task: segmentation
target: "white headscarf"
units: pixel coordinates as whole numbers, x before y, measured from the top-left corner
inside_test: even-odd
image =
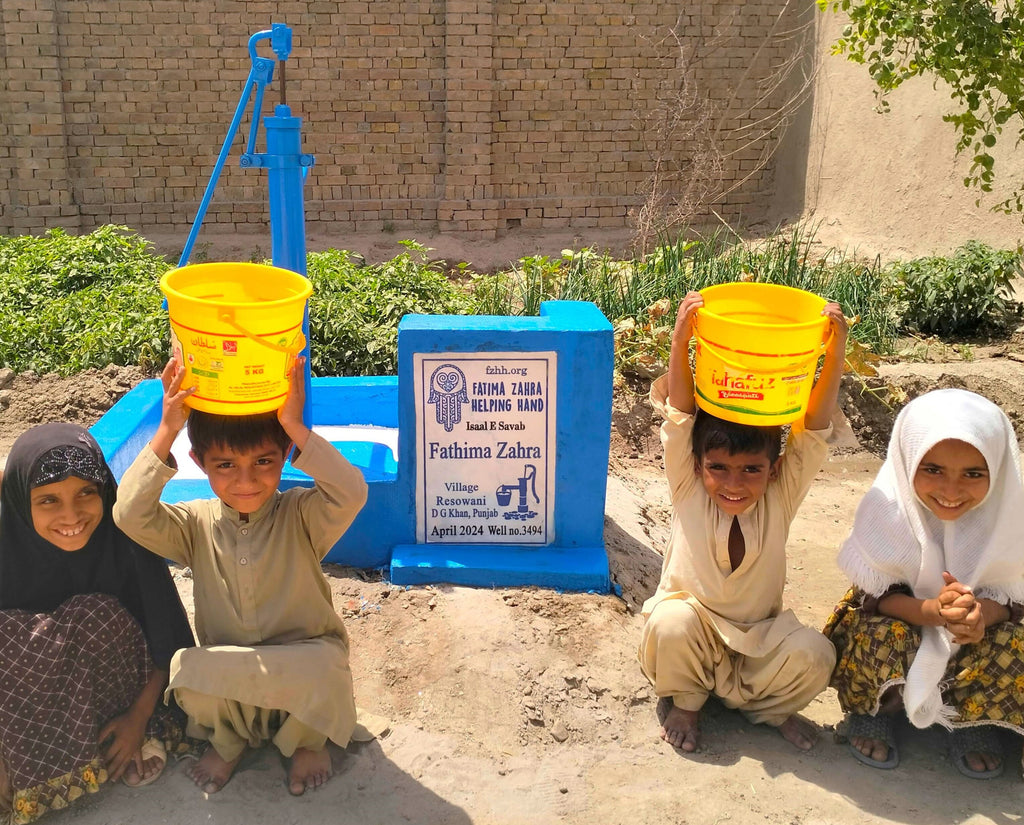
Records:
[[[909,584],[916,599],[935,598],[944,585],[942,571],[949,571],[957,580],[973,588],[976,596],[1003,602],[1024,602],[1024,547],[1021,540],[1021,524],[1024,517],[1024,493],[1017,440],[1009,419],[995,404],[977,394],[959,389],[941,389],[918,397],[905,406],[895,421],[886,459],[871,489],[857,508],[852,531],[840,550],[838,565],[867,594],[878,596],[895,584]],[[941,521],[920,501],[913,488],[914,475],[925,454],[939,442],[951,439],[961,440],[980,450],[988,466],[990,486],[984,500],[954,521]],[[937,722],[948,727],[956,712],[942,703],[940,683],[951,655],[959,648],[946,628],[923,627],[922,644],[909,671],[903,696],[908,719],[920,729]]]

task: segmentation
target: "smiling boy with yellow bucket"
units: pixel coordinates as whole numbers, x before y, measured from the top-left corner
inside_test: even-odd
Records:
[[[663,416],[662,437],[674,518],[658,590],[643,606],[645,622],[639,653],[641,668],[656,690],[662,738],[683,751],[694,752],[700,745],[699,711],[711,694],[752,721],[773,726],[798,749],[810,750],[817,735],[813,725],[797,714],[827,686],[836,655],[830,642],[818,631],[805,627],[781,604],[786,575],[785,546],[791,521],[825,458],[845,355],[848,328],[841,307],[799,290],[762,284],[730,284],[686,294],[679,308],[673,334],[668,373],[651,386],[651,404]],[[690,339],[697,336],[696,387],[688,356]],[[793,424],[783,456],[781,424]],[[823,351],[825,363],[816,382],[814,370]]]
[[[164,392],[160,425],[123,477],[113,515],[120,528],[145,548],[192,570],[198,646],[180,651],[171,659],[168,692],[188,716],[188,733],[210,744],[187,773],[205,794],[217,793],[229,780],[247,750],[272,744],[289,763],[286,785],[293,796],[322,786],[334,773],[328,740],[343,748],[353,739],[371,736],[357,722],[347,631],[336,611],[320,562],[352,523],[367,498],[367,485],[359,470],[305,422],[304,360],[288,348],[302,347],[300,328],[309,287],[302,275],[273,267],[241,264],[208,264],[171,271],[163,280],[178,349],[162,373]],[[191,457],[206,476],[215,498],[170,503],[162,500],[163,489],[179,469],[171,447],[186,426]],[[292,466],[312,477],[313,485],[279,491],[283,470],[290,453]]]

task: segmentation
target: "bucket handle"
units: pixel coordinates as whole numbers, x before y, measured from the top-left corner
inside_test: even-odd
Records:
[[[244,327],[236,321],[231,311],[221,311],[218,315],[219,319],[233,327],[244,336],[255,342],[272,350],[294,356],[301,352],[306,344],[306,339],[303,333],[299,333],[295,342],[290,346],[282,346],[252,332]]]
[[[750,372],[751,370],[749,366],[740,364],[723,355],[720,348],[701,337],[694,332],[694,337],[705,346],[712,350],[715,356],[728,367],[741,373]],[[756,372],[764,374],[774,374],[784,372],[792,368],[792,361],[788,364],[774,368],[759,368]],[[830,331],[828,337],[819,344],[823,351],[829,346],[835,333]],[[815,361],[819,356],[820,354],[815,356]]]

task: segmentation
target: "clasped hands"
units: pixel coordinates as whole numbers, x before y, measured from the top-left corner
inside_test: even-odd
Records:
[[[981,603],[975,596],[972,588],[961,583],[948,572],[943,572],[944,586],[936,598],[939,616],[943,619],[944,625],[953,637],[953,641],[958,644],[967,644],[979,642],[985,634],[986,625]]]

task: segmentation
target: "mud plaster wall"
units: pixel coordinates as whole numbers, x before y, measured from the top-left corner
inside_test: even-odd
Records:
[[[764,34],[777,20],[785,0],[695,2],[685,5],[615,0],[531,2],[508,0],[378,0],[371,2],[267,2],[224,0],[211,5],[172,0],[25,0],[0,6],[0,233],[33,232],[56,226],[85,231],[111,221],[142,229],[191,223],[250,69],[248,36],[279,21],[292,27],[295,48],[286,65],[287,102],[303,121],[303,148],[317,157],[305,191],[308,221],[352,232],[411,227],[470,232],[490,238],[515,229],[622,227],[653,167],[637,128],[637,118],[655,107],[670,85],[675,48],[651,47],[674,26],[687,38],[724,38],[701,79],[710,95],[755,121],[765,115],[758,83],[783,56],[776,47],[764,49]],[[739,226],[762,219],[771,199],[772,169],[754,170],[764,146],[737,143],[730,150],[722,184],[742,183],[716,207],[721,216]],[[267,219],[263,174],[238,168],[237,159],[249,130],[245,120],[204,225],[263,224]],[[267,115],[278,100],[276,80],[262,110]]]
[[[956,139],[952,126],[942,121],[942,115],[950,110],[949,92],[925,79],[916,78],[891,95],[889,114],[877,114],[873,87],[865,67],[828,53],[846,18],[830,13],[817,16],[816,57],[818,64],[814,98],[789,129],[778,158],[775,213],[779,220],[804,216],[816,224],[818,239],[831,246],[889,258],[945,253],[972,237],[1004,249],[1017,246],[1024,230],[1020,216],[995,213],[988,209],[1024,180],[1024,152],[1016,147],[1012,129],[1005,134],[995,149],[997,182],[1007,189],[1001,197],[986,196],[980,207],[974,205],[980,193],[961,184],[970,167],[969,157],[955,158]]]

